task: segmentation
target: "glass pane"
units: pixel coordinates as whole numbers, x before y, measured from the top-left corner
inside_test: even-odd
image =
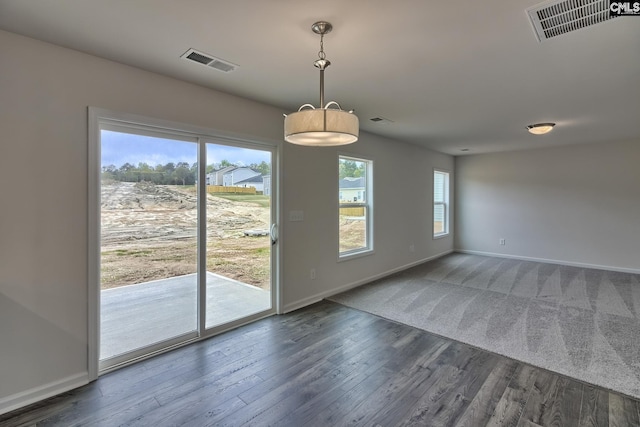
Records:
[[[440,234],[445,232],[445,204],[434,204],[434,234]]]
[[[102,130],[101,135],[101,333],[100,360],[126,353],[197,330],[197,195],[195,185],[197,173],[197,143],[178,140]]]
[[[339,212],[339,247],[340,253],[348,251],[367,248],[367,239],[366,232],[367,226],[367,209],[362,205],[361,207],[340,207]]]
[[[363,161],[359,161],[341,157],[339,160],[339,181],[340,203],[366,203],[366,193],[367,163]]]
[[[434,202],[444,202],[445,192],[445,180],[446,178],[444,173],[434,172]]]
[[[271,224],[271,152],[212,144],[207,144],[207,154],[206,187],[207,191],[206,214],[207,221],[206,242],[206,329],[236,320],[271,308],[271,239],[269,235]]]

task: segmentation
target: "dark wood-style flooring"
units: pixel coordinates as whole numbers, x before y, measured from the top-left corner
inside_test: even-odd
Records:
[[[129,426],[210,426],[278,425],[283,426],[523,426],[640,426],[638,401],[409,327],[330,302],[322,302],[290,314],[268,318],[224,334],[156,357],[105,375],[94,383],[9,414],[0,417],[1,426]]]

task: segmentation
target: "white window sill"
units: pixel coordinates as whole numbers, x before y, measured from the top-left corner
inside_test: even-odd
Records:
[[[350,260],[367,256],[374,254],[374,250],[372,249],[362,249],[364,250],[353,251],[355,252],[350,252],[342,254],[339,254],[338,258],[338,262],[341,262]]]

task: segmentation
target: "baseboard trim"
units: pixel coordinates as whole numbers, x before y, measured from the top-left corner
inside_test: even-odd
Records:
[[[495,257],[500,258],[515,259],[525,261],[530,261],[578,267],[612,271],[627,273],[640,274],[640,269],[625,268],[619,267],[601,265],[559,260],[513,255],[470,250],[458,249],[453,250],[458,253]]]
[[[362,285],[413,267],[420,264],[445,256],[454,252],[453,249],[422,259],[418,260],[384,272],[353,282],[344,285],[337,288],[322,292],[311,296],[285,305],[284,308],[283,313],[287,313],[307,306],[318,302],[333,295],[341,293]]]
[[[0,415],[4,414],[37,402],[84,385],[89,384],[89,379],[88,372],[78,374],[69,376],[65,378],[12,395],[0,399]]]

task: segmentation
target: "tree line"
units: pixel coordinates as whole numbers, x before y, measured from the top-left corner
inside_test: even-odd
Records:
[[[149,182],[160,185],[194,185],[197,177],[197,163],[190,164],[186,162],[169,163],[152,166],[141,161],[137,166],[127,162],[120,166],[110,165],[102,167],[102,178],[125,182]],[[270,165],[263,160],[260,164],[254,163],[248,166],[250,168],[264,175],[270,174]],[[206,170],[207,174],[228,166],[240,166],[223,159],[220,163],[207,165]]]
[[[344,159],[340,159],[339,164],[339,178],[342,179],[348,177],[352,177],[357,178],[365,175],[365,163],[351,160]]]

